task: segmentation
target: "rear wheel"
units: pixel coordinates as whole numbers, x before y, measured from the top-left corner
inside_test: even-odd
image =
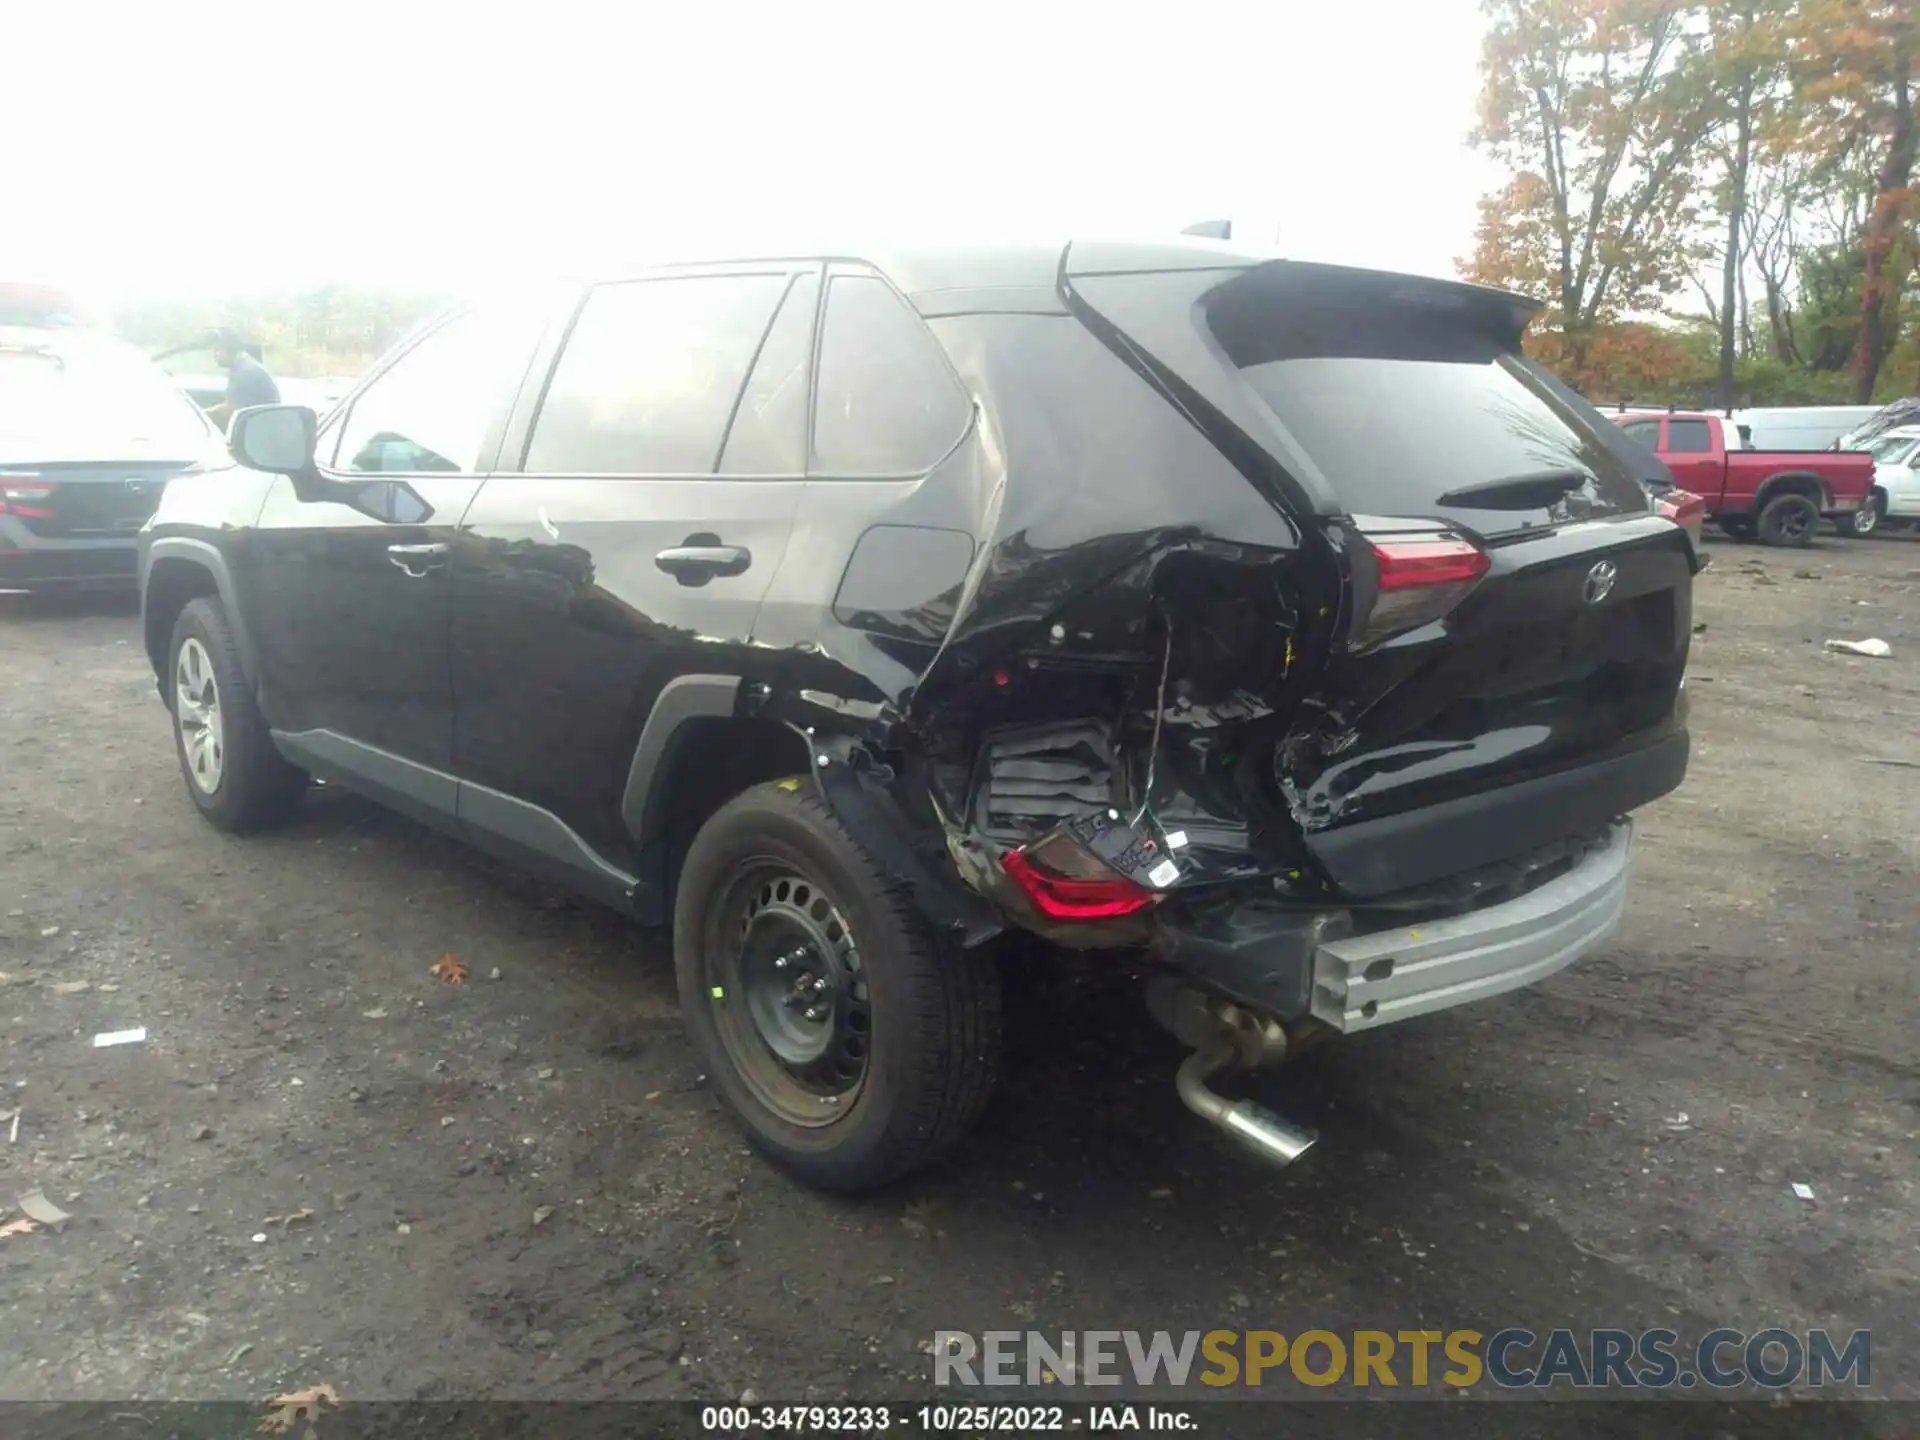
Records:
[[[189,795],[203,816],[218,828],[236,834],[259,829],[285,818],[307,786],[307,776],[278,755],[238,660],[237,646],[219,600],[210,597],[191,600],[177,619],[170,644],[167,697],[175,722],[176,750]]]
[[[942,944],[817,796],[787,780],[753,788],[721,807],[690,845],[676,897],[674,948],[681,1007],[725,1101],[752,1143],[805,1181],[838,1192],[871,1189],[934,1162],[959,1142],[986,1104],[998,1064],[1002,995],[992,954]]]
[[[1758,516],[1757,529],[1760,541],[1765,545],[1798,548],[1804,548],[1811,543],[1820,515],[1817,504],[1805,495],[1791,493],[1776,496],[1765,505]]]
[[[1885,515],[1885,494],[1878,490],[1873,490],[1858,511],[1840,516],[1836,522],[1836,527],[1842,535],[1857,538],[1864,538],[1875,533],[1881,528]]]

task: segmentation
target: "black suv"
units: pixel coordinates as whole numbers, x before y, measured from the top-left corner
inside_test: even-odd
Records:
[[[1519,353],[1527,302],[1461,284],[1268,259],[1195,240],[744,260],[663,267],[460,309],[399,346],[325,423],[290,405],[242,411],[228,435],[236,465],[176,479],[143,536],[144,631],[194,803],[235,832],[276,821],[318,775],[557,876],[648,924],[670,924],[685,1016],[725,1099],[755,1143],[808,1181],[845,1190],[880,1184],[947,1151],[983,1108],[997,1063],[1002,935],[1131,954],[1155,1016],[1195,1048],[1177,1082],[1188,1106],[1269,1159],[1291,1160],[1313,1136],[1206,1085],[1214,1071],[1275,1061],[1310,1036],[1361,1030],[1528,984],[1601,942],[1624,908],[1632,810],[1681,782],[1693,548],[1641,488],[1671,484],[1658,462]]]

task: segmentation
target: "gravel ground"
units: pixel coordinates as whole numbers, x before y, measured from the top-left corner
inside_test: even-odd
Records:
[[[1321,1128],[1322,1146],[1291,1172],[1256,1170],[1184,1114],[1171,1091],[1178,1049],[1146,1023],[1133,988],[1097,965],[1062,966],[1020,997],[1001,1091],[978,1134],[948,1168],[859,1203],[806,1193],[748,1154],[709,1096],[677,1018],[662,940],[333,790],[315,791],[291,828],[249,841],[222,838],[194,816],[128,606],[0,602],[0,1112],[19,1110],[17,1139],[0,1123],[0,1206],[36,1185],[74,1217],[63,1227],[0,1239],[0,1400],[262,1397],[318,1382],[366,1399],[823,1398],[925,1394],[935,1328],[1628,1328],[1873,1327],[1875,1394],[1918,1400],[1920,1085],[1913,1054],[1920,770],[1875,761],[1920,762],[1920,543],[1899,537],[1792,553],[1721,544],[1699,587],[1692,679],[1695,762],[1685,789],[1643,813],[1635,903],[1614,944],[1535,990],[1337,1044],[1254,1087],[1269,1104]],[[1805,1406],[1668,1405],[1661,1433],[1800,1433]],[[1324,1407],[1299,1433],[1428,1433],[1432,1405]],[[1901,1410],[1825,1411],[1821,1434],[1908,1433]],[[1582,1434],[1646,1434],[1642,1406],[1569,1409]],[[1826,637],[1873,635],[1894,647],[1880,662],[1822,653]],[[1269,1419],[1242,1405],[1208,1433],[1268,1433]],[[145,1043],[95,1050],[93,1034],[136,1026]],[[468,967],[462,986],[429,973],[449,953]]]

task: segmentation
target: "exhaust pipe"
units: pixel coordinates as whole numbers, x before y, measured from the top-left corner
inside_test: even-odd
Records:
[[[1299,1159],[1318,1141],[1317,1132],[1292,1124],[1251,1099],[1230,1100],[1209,1088],[1205,1082],[1211,1076],[1234,1062],[1238,1053],[1231,1038],[1223,1035],[1191,1055],[1178,1069],[1175,1088],[1182,1102],[1196,1115],[1215,1126],[1251,1152],[1277,1166],[1286,1166]]]

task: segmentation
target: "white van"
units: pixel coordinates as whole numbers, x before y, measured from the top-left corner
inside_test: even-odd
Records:
[[[1731,420],[1748,434],[1748,448],[1781,451],[1812,451],[1829,449],[1841,437],[1873,416],[1881,406],[1763,407],[1731,411]]]

